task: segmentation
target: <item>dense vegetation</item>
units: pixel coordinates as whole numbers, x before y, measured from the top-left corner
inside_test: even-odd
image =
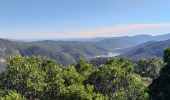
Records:
[[[160,69],[165,65],[162,59],[160,58],[154,57],[153,59],[152,57],[148,58],[144,57],[145,58],[128,59],[125,59],[132,64],[133,64],[134,68],[134,73],[135,73],[141,76],[142,77],[148,77],[146,78],[154,79],[158,77],[159,75]],[[99,57],[92,59],[88,62],[95,66],[98,66],[102,64],[106,64],[108,61],[109,60],[113,58],[109,57],[111,58],[107,57],[103,58],[104,57]]]
[[[148,91],[150,95],[150,98],[154,100],[169,100],[170,96],[170,47],[168,50],[167,48],[164,52],[164,62],[167,64],[161,69],[160,74],[160,76],[158,78],[154,79],[152,83],[150,85]]]
[[[8,59],[8,65],[6,71],[1,74],[0,83],[1,95],[3,98],[3,100],[7,100],[4,98],[21,98],[21,100],[25,99],[42,99],[40,100],[55,99],[53,100],[60,99],[68,100],[77,99],[85,100],[96,99],[107,99],[109,98],[123,100],[136,99],[141,98],[139,99],[144,99],[148,98],[148,94],[145,92],[148,85],[148,78],[143,78],[138,75],[134,73],[134,66],[129,62],[122,58],[114,58],[110,60],[105,64],[96,67],[86,62],[82,59],[77,63],[69,67],[57,64],[54,60],[45,58],[37,57],[22,57],[19,55],[16,56],[13,56]]]
[[[159,75],[160,70],[164,67],[165,64],[162,59],[158,58],[139,58],[141,59],[136,59],[138,60],[134,61],[135,67],[135,73],[140,75],[140,76],[149,78],[154,79],[158,77]]]
[[[164,64],[162,60],[157,58],[142,58],[135,61],[128,60],[123,58],[112,58],[107,61],[105,59],[103,64],[101,63],[96,66],[86,62],[84,59],[80,59],[80,61],[70,66],[66,66],[58,64],[55,60],[47,58],[35,57],[36,56],[28,57],[23,57],[19,55],[9,57],[7,61],[7,67],[5,71],[0,75],[0,94],[1,100],[24,100],[28,99],[37,100],[54,100],[58,99],[67,100],[106,100],[110,99],[121,100],[146,100],[150,99],[155,100],[167,100],[170,94],[169,90],[169,77],[170,53],[170,49],[166,49],[164,55]],[[161,72],[159,76],[159,74],[161,68]],[[153,82],[150,81],[153,80]]]

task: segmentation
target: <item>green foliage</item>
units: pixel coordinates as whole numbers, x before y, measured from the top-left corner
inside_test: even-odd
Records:
[[[164,57],[164,62],[168,64],[170,64],[170,48],[167,48],[164,52],[164,56],[163,59]]]
[[[63,96],[63,99],[66,100],[91,100],[96,99],[94,100],[98,99],[103,98],[105,97],[101,94],[98,94],[93,92],[93,86],[89,85],[83,86],[85,85],[75,84],[73,85],[69,85],[71,86],[67,87]]]
[[[88,62],[95,66],[98,66],[102,64],[106,64],[109,58],[110,57],[97,57],[92,59]]]
[[[85,77],[83,78],[86,78],[96,70],[96,69],[93,65],[88,63],[83,59],[81,58],[78,63],[73,66],[76,68],[77,72],[81,74],[83,76]]]
[[[37,96],[41,96],[45,86],[46,86],[45,81],[44,83],[45,72],[43,72],[40,66],[41,66],[41,62],[42,62],[40,58],[38,57],[22,57],[18,55],[17,56],[13,56],[8,59],[8,65],[7,70],[4,74],[5,79],[4,80],[3,79],[4,83],[2,86],[4,89],[4,87],[8,87],[8,89],[15,90],[20,93],[26,96],[27,97]]]
[[[84,81],[84,77],[79,74],[76,70],[75,67],[71,66],[73,67],[71,67],[68,69],[64,71],[63,76],[64,81],[65,80],[64,84],[67,86],[72,85],[77,83],[80,84]]]
[[[156,58],[139,58],[141,59],[137,60],[135,68],[135,73],[136,73],[142,76],[143,77],[148,77],[152,79],[157,78],[159,75],[160,69],[165,65],[162,59]]]
[[[65,80],[61,77],[63,77],[63,70],[60,65],[57,64],[55,60],[49,59],[43,59],[42,68],[45,73],[45,77],[44,81],[46,84],[43,95],[41,98],[52,99],[59,98],[61,94],[61,93],[63,90],[63,88],[65,88],[64,84]]]
[[[6,94],[4,97],[0,98],[0,100],[26,100],[26,98],[20,94],[19,94],[14,91],[10,91],[7,96]]]
[[[119,58],[114,58],[110,60],[105,64],[96,67],[91,64],[87,63],[83,58],[79,62],[68,67],[58,64],[57,64],[55,60],[46,58],[36,57],[22,57],[19,55],[11,56],[8,60],[8,65],[6,70],[0,76],[0,87],[1,91],[13,90],[17,92],[18,98],[34,99],[43,100],[101,100],[115,99],[120,100],[132,100],[130,99],[137,100],[135,99],[142,100],[147,100],[147,94],[145,90],[148,84],[145,79],[140,77],[140,76],[133,73],[134,67],[130,62],[125,59]],[[2,94],[3,98],[7,98]],[[19,95],[25,96],[23,97]]]
[[[167,64],[161,69],[160,76],[158,78],[154,79],[152,83],[150,85],[148,89],[148,93],[149,93],[151,99],[154,100],[168,100],[170,97],[170,83],[169,85],[170,81],[170,76],[169,78],[170,74],[170,48],[169,48],[165,50],[164,53],[164,62]]]
[[[145,88],[148,86],[143,85],[143,81],[140,80],[142,80],[141,77],[136,77],[135,73],[134,75],[133,72],[133,65],[126,60],[122,58],[115,58],[108,61],[106,65],[103,65],[99,66],[98,70],[91,74],[87,80],[87,84],[88,83],[94,86],[94,89],[95,91],[105,95],[109,95],[109,97],[113,99],[124,100],[135,99],[133,100],[140,98],[143,100],[147,98],[147,93],[145,93]],[[143,97],[144,95],[145,97],[145,98]]]

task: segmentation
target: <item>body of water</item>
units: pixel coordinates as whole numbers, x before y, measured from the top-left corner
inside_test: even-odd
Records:
[[[110,52],[106,55],[104,56],[107,57],[113,57],[118,56],[122,53],[118,52]]]
[[[108,52],[108,54],[107,55],[103,55],[97,56],[95,57],[115,57],[120,55],[122,53],[118,52]]]

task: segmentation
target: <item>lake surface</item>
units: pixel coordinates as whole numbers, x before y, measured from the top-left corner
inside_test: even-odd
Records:
[[[120,55],[122,53],[118,52],[108,52],[108,54],[107,55],[103,55],[97,56],[95,57],[115,57]]]
[[[107,57],[113,57],[118,56],[122,53],[118,52],[110,52],[106,55],[104,56]]]

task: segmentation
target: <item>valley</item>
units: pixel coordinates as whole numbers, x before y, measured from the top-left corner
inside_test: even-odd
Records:
[[[0,39],[0,54],[1,62],[4,62],[5,59],[11,55],[14,55],[19,54],[23,56],[39,56],[53,58],[60,64],[64,64],[67,65],[72,64],[78,61],[81,57],[86,59],[89,60],[96,57],[113,57],[117,56],[124,57],[151,57],[149,56],[156,57],[162,57],[163,53],[161,52],[170,45],[170,41],[165,39],[170,39],[170,34],[167,34],[163,35],[153,36],[147,35],[127,36],[120,37],[106,38],[99,38],[89,39],[82,41],[78,40],[66,41],[61,41],[47,40],[30,42],[14,41],[4,39]],[[149,51],[152,50],[152,52]]]

